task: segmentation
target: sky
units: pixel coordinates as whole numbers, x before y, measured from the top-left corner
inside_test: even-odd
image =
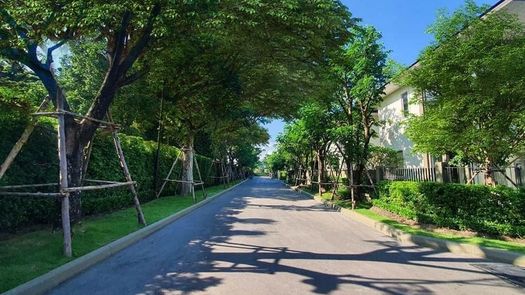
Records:
[[[401,64],[408,66],[415,62],[420,52],[432,42],[432,36],[426,33],[427,28],[433,23],[436,17],[438,10],[443,8],[449,11],[453,11],[462,6],[465,0],[341,0],[347,6],[354,17],[362,20],[361,24],[374,26],[383,36],[382,41],[386,49],[391,51],[390,57]],[[263,127],[268,129],[271,139],[261,155],[261,160],[267,154],[274,150],[276,137],[283,131],[284,126],[284,122],[280,120],[275,120]],[[486,4],[491,5],[495,4],[498,0],[475,0],[478,5]]]

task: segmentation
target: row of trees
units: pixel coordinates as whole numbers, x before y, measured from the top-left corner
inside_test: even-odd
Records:
[[[352,200],[356,198],[354,194],[365,181],[368,166],[375,165],[369,160],[378,158],[386,154],[393,157],[384,157],[383,163],[388,160],[390,165],[398,165],[394,159],[399,159],[388,149],[371,146],[371,141],[376,133],[375,127],[381,124],[375,114],[376,108],[381,101],[384,88],[388,80],[392,78],[397,67],[388,60],[388,53],[380,42],[381,35],[372,27],[364,26],[356,26],[351,29],[352,38],[330,61],[330,69],[324,77],[322,86],[315,95],[315,101],[307,104],[302,107],[297,118],[286,125],[285,130],[278,139],[277,151],[266,158],[266,165],[272,170],[317,170],[317,181],[321,183],[327,181],[326,169],[329,162],[333,168],[340,166],[337,157],[343,160],[349,182]],[[320,193],[322,185],[318,185]]]
[[[258,125],[264,118],[293,116],[300,104],[309,99],[319,86],[319,77],[324,75],[330,57],[347,41],[353,21],[346,7],[338,1],[324,0],[319,1],[301,0],[271,1],[248,0],[238,1],[172,1],[160,0],[142,1],[130,0],[107,3],[81,0],[55,1],[44,0],[16,1],[0,1],[0,100],[3,106],[23,117],[31,112],[43,96],[48,95],[55,108],[81,114],[87,119],[77,120],[72,116],[66,116],[65,129],[68,181],[70,186],[81,186],[99,121],[104,120],[110,110],[125,132],[183,147],[183,179],[192,182],[194,151],[240,166],[253,167],[257,161],[258,145],[268,141],[268,133]],[[70,193],[72,222],[78,221],[81,215],[81,193]],[[62,61],[55,61],[57,52],[62,52]],[[189,183],[182,188],[182,193],[189,192]]]
[[[424,115],[411,118],[408,123],[407,134],[414,143],[416,151],[428,153],[437,156],[448,154],[453,156],[453,162],[460,165],[473,164],[480,167],[479,171],[484,173],[485,183],[489,185],[496,185],[494,173],[522,155],[525,150],[525,26],[514,14],[497,11],[480,18],[486,7],[479,7],[472,1],[467,1],[464,8],[451,14],[442,14],[437,23],[430,28],[435,37],[435,43],[423,52],[418,65],[399,78],[400,82],[410,86],[423,95],[417,97],[416,102],[424,105]]]
[[[290,121],[279,138],[276,151],[266,158],[266,166],[272,170],[289,170],[308,169],[317,170],[318,183],[327,177],[324,173],[327,160],[332,156],[343,160],[352,197],[359,185],[368,183],[366,167],[382,166],[397,167],[402,160],[396,152],[388,148],[372,146],[371,141],[382,124],[375,115],[386,85],[390,81],[414,88],[418,94],[412,103],[424,104],[423,116],[410,116],[407,122],[407,134],[415,145],[415,152],[429,153],[437,157],[446,154],[454,154],[456,162],[479,164],[484,172],[487,184],[495,185],[494,173],[525,150],[525,111],[525,74],[525,32],[523,24],[515,16],[501,12],[493,13],[480,17],[488,7],[476,5],[473,1],[467,0],[463,8],[451,14],[442,12],[429,31],[435,35],[435,43],[424,50],[417,65],[405,71],[388,60],[388,53],[379,42],[380,34],[370,27],[353,27],[351,40],[331,59],[328,74],[323,77],[323,85],[315,95],[315,102],[304,105],[297,119]]]

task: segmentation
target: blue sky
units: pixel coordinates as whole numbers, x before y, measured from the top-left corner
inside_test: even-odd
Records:
[[[383,34],[383,42],[386,48],[391,51],[390,57],[400,63],[408,66],[414,62],[423,48],[430,44],[432,40],[432,36],[426,33],[426,29],[434,22],[438,10],[442,8],[453,11],[462,6],[465,0],[341,0],[347,6],[354,17],[362,19],[362,24],[375,26],[374,27]],[[271,137],[270,144],[266,146],[262,158],[268,152],[272,151],[278,134],[283,130],[284,122],[276,120],[265,126],[269,132]],[[478,5],[483,4],[494,5],[498,0],[475,0]]]

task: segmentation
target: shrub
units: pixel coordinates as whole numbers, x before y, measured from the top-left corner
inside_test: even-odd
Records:
[[[1,181],[0,185],[19,184],[52,183],[58,181],[58,162],[56,148],[56,135],[53,124],[39,124],[5,176]],[[35,224],[50,224],[56,219],[60,211],[59,204],[54,198],[19,197],[6,197],[0,196],[0,231],[14,231],[22,227]],[[156,148],[156,143],[148,141],[138,137],[120,134],[121,143],[132,176],[138,185],[138,191],[141,202],[151,201],[155,196],[154,189],[154,164]],[[123,181],[124,177],[119,164],[111,135],[98,134],[95,139],[92,153],[86,178],[93,179]],[[87,192],[82,195],[82,207],[84,215],[98,214],[132,206],[132,196],[127,188],[120,188]],[[0,143],[0,161],[7,154],[20,135],[26,124],[24,120],[11,120],[0,120],[0,135],[3,139]],[[159,179],[165,178],[179,150],[175,147],[163,145],[160,152]],[[196,155],[203,178],[207,176],[211,168],[211,159]],[[168,184],[162,196],[175,194],[175,185]],[[180,171],[180,164],[178,164],[177,171]],[[209,185],[210,179],[205,179]]]
[[[471,230],[493,235],[525,236],[525,191],[512,189],[504,186],[491,187],[478,185],[448,184],[444,183],[424,182],[394,181],[396,182],[382,182],[379,187],[377,196],[373,201],[373,205],[399,215],[422,223],[433,224],[440,226],[463,230]]]

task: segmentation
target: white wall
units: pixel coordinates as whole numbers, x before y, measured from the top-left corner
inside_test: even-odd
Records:
[[[428,167],[426,155],[417,154],[413,152],[413,143],[405,136],[405,124],[406,116],[404,113],[402,94],[408,92],[409,103],[408,112],[412,115],[421,115],[423,111],[422,105],[414,102],[415,91],[407,87],[400,87],[390,84],[387,88],[385,97],[378,109],[378,117],[382,124],[377,130],[378,138],[374,140],[373,144],[391,148],[395,150],[403,152],[404,168],[417,168]]]

